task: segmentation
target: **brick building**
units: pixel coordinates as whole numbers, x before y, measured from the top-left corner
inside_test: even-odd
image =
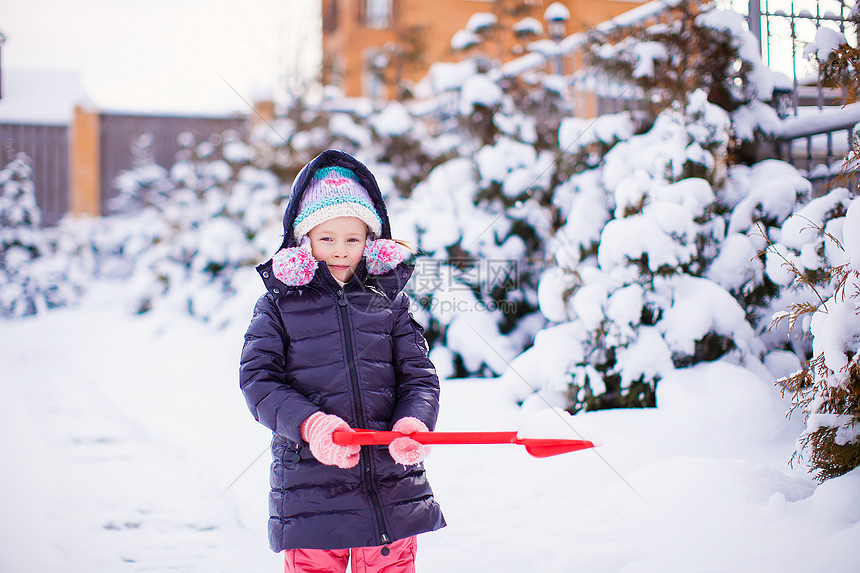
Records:
[[[458,61],[464,53],[455,53],[451,46],[455,34],[470,27],[470,19],[476,14],[492,14],[497,24],[490,40],[468,53],[502,63],[524,53],[524,47],[535,37],[564,36],[582,31],[641,5],[644,1],[604,0],[564,0],[557,2],[545,0],[322,0],[323,30],[323,83],[341,87],[347,96],[373,96],[397,98],[401,90],[396,86],[408,86],[424,77],[432,63]],[[545,17],[548,8],[554,4],[555,13],[561,5],[566,7],[570,17],[565,21],[556,23],[551,31]],[[480,26],[480,21],[473,18],[471,27]],[[527,37],[529,31],[538,32],[531,38]]]

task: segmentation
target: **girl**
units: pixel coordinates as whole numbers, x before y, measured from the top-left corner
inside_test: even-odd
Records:
[[[410,298],[402,291],[412,272],[391,235],[387,212],[375,178],[364,165],[346,153],[329,149],[305,166],[296,178],[284,219],[284,240],[275,257],[257,268],[268,291],[257,302],[241,354],[240,385],[254,418],[273,431],[269,530],[269,543],[274,552],[285,550],[285,572],[344,572],[351,556],[353,572],[414,572],[415,535],[444,527],[445,521],[431,491],[422,463],[430,449],[405,436],[386,446],[344,446],[333,443],[332,433],[360,428],[398,431],[405,434],[434,428],[438,412],[439,384],[420,326],[409,313]]]

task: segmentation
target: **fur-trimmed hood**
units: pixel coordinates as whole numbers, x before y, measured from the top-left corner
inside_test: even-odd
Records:
[[[313,257],[307,239],[298,245],[294,235],[294,230],[303,197],[316,172],[325,167],[343,167],[353,172],[367,192],[372,204],[382,223],[380,236],[369,241],[365,249],[361,275],[385,275],[403,263],[404,255],[399,245],[391,239],[390,223],[384,201],[376,179],[365,165],[347,153],[336,150],[326,150],[304,167],[297,176],[292,188],[289,202],[283,219],[284,235],[280,248],[271,259],[257,268],[269,290],[277,293],[280,287],[272,286],[272,279],[289,287],[299,287],[309,284],[314,278],[320,265]]]
[[[356,174],[362,186],[366,189],[376,211],[382,221],[382,232],[378,239],[391,239],[390,223],[384,201],[376,179],[366,166],[351,155],[338,150],[326,150],[316,157],[301,170],[294,181],[289,202],[284,217],[284,238],[280,249],[298,246],[293,235],[294,224],[298,214],[302,198],[314,174],[321,168],[333,166],[345,167]]]

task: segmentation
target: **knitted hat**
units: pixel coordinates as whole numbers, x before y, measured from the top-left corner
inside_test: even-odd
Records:
[[[339,217],[356,217],[365,222],[373,235],[377,237],[382,234],[382,221],[375,209],[368,193],[352,170],[338,166],[320,168],[315,172],[302,197],[294,224],[293,236],[298,243],[314,227],[331,219]]]
[[[297,215],[293,223],[293,237],[298,244],[293,247],[283,247],[273,256],[272,266],[276,279],[290,286],[301,286],[309,283],[315,275],[318,265],[312,254],[311,242],[307,233],[316,226],[336,217],[357,217],[368,226],[370,233],[364,252],[367,271],[375,276],[389,272],[404,260],[404,256],[396,241],[389,239],[375,239],[382,235],[383,221],[375,208],[369,194],[352,170],[339,166],[329,166],[316,170],[301,197]]]

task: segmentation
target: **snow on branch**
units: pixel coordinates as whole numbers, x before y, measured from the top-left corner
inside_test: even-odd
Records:
[[[597,26],[596,28],[598,32],[607,34],[619,28],[632,26],[643,22],[650,18],[654,17],[666,10],[676,7],[680,4],[681,0],[653,0],[618,16]]]
[[[853,103],[837,109],[827,109],[806,114],[802,116],[792,117],[784,120],[777,125],[772,135],[786,139],[795,139],[818,134],[850,129],[860,122],[860,103]]]

